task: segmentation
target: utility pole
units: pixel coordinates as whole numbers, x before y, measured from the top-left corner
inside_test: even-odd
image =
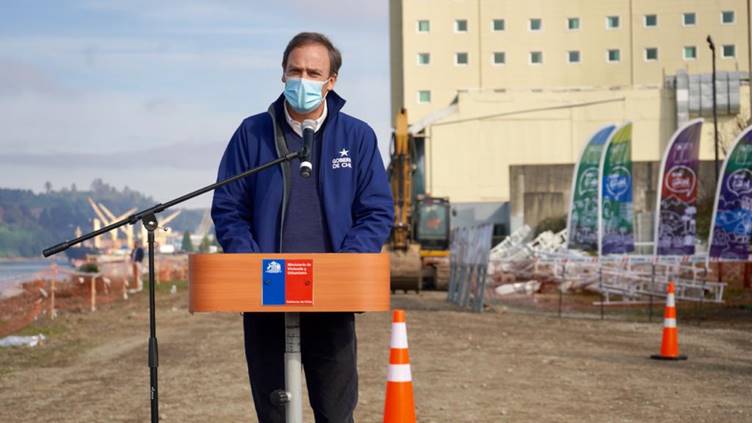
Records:
[[[713,95],[712,99],[714,132],[715,166],[715,186],[717,186],[719,177],[719,137],[718,130],[717,107],[716,73],[716,48],[712,38],[709,34],[706,39],[712,55],[712,87]]]

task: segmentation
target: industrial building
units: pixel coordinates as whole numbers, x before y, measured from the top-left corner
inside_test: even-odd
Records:
[[[637,186],[637,181],[653,181],[655,177],[639,173],[655,168],[672,133],[682,123],[695,116],[706,116],[700,158],[705,161],[714,159],[712,112],[712,54],[706,37],[711,36],[716,50],[718,111],[720,128],[721,154],[750,117],[749,77],[750,53],[749,1],[745,0],[531,0],[523,2],[508,0],[390,0],[391,106],[394,113],[406,107],[418,154],[418,188],[435,196],[449,197],[458,213],[457,225],[493,221],[500,231],[511,231],[525,223],[533,226],[543,218],[565,213],[569,195],[569,172],[565,169],[576,161],[583,145],[598,128],[610,123],[634,122],[632,151],[635,168],[636,215],[652,212],[654,201],[648,201],[655,186]]]

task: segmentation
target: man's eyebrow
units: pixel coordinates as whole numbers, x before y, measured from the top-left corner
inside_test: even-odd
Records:
[[[309,71],[316,71],[321,72],[321,69],[316,67],[307,67],[303,66],[289,65],[288,68],[290,69],[299,70],[306,69]]]
[[[287,69],[286,72],[300,72],[304,70],[305,69],[308,73],[312,74],[323,75],[324,73],[323,69],[314,67],[297,66],[290,64]]]

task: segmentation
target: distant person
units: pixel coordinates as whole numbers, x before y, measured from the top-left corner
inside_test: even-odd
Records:
[[[299,160],[272,168],[217,189],[213,195],[212,214],[218,240],[225,253],[329,252],[378,253],[389,235],[393,220],[393,203],[389,185],[374,131],[366,123],[341,112],[346,101],[333,91],[342,61],[340,53],[323,34],[306,32],[298,34],[288,43],[282,58],[283,93],[270,106],[267,111],[245,119],[230,140],[219,167],[218,180],[224,179],[277,158],[288,152],[300,151],[303,142],[301,124],[306,119],[315,120],[315,137],[312,150],[313,173],[308,179],[299,174]],[[316,422],[352,422],[358,396],[355,320],[353,313],[300,313],[302,359],[310,402]],[[283,313],[244,313],[245,350],[253,399],[259,421],[264,423],[285,422],[285,409],[270,402],[270,393],[285,388],[284,371],[285,332]],[[361,103],[370,104],[373,98],[362,98]]]
[[[144,250],[142,246],[140,241],[135,241],[133,250],[131,252],[130,257],[130,261],[132,265],[132,269],[134,285],[136,285],[135,291],[137,292],[143,290],[142,273],[142,264],[144,257]]]

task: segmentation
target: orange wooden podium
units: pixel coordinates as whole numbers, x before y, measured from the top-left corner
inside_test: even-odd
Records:
[[[354,311],[388,311],[390,306],[389,255],[384,253],[372,254],[340,253],[312,254],[284,254],[264,253],[260,254],[193,254],[189,256],[189,311],[194,312],[317,312]],[[291,263],[308,262],[312,264],[312,297],[310,303],[300,304],[266,305],[262,304],[264,284],[264,260]]]

